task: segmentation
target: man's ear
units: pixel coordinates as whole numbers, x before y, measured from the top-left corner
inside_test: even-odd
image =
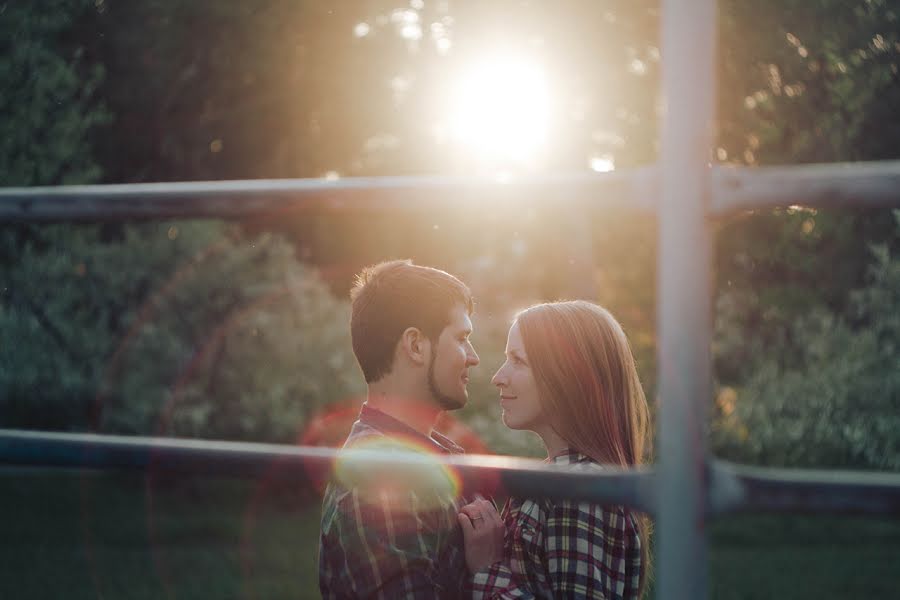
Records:
[[[400,342],[400,349],[404,354],[413,364],[421,366],[427,364],[431,351],[431,341],[418,328],[410,327],[403,332]]]

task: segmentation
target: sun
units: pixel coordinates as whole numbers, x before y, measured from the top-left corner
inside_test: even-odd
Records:
[[[495,56],[483,60],[463,71],[453,87],[448,108],[448,133],[464,152],[476,154],[478,158],[491,161],[522,163],[534,160],[540,153],[547,139],[550,111],[549,87],[545,73],[537,62],[514,56]]]

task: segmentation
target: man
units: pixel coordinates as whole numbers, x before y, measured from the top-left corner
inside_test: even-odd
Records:
[[[352,290],[351,334],[353,349],[368,385],[367,399],[349,435],[323,502],[319,554],[319,583],[323,598],[460,598],[467,575],[461,534],[457,518],[459,499],[452,480],[439,465],[411,470],[375,468],[353,462],[353,451],[373,449],[383,453],[401,453],[422,458],[463,452],[454,442],[431,430],[442,411],[460,409],[467,403],[468,370],[480,361],[471,343],[473,301],[469,289],[454,276],[436,269],[414,265],[409,261],[391,261],[361,271]]]

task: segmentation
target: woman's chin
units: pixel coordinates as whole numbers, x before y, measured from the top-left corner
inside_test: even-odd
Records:
[[[516,420],[515,417],[505,410],[503,410],[501,417],[503,424],[508,428],[514,430],[519,430],[523,429],[523,425]]]

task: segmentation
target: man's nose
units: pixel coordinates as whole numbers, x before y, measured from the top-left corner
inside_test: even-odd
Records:
[[[468,365],[472,366],[476,366],[480,363],[480,359],[476,352],[475,352],[474,348],[471,348],[467,360]]]

